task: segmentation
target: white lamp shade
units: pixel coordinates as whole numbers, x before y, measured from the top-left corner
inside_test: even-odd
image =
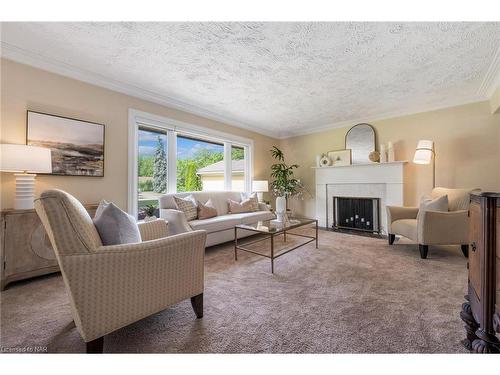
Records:
[[[268,192],[268,181],[266,180],[257,180],[252,182],[252,190],[255,192]]]
[[[51,149],[46,148],[17,144],[0,144],[0,170],[6,172],[17,172],[40,173],[52,173]]]
[[[413,161],[416,164],[430,164],[432,160],[433,148],[433,141],[427,140],[420,140],[417,145]]]

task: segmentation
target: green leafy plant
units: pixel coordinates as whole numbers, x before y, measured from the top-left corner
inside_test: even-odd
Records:
[[[157,209],[158,208],[154,205],[150,204],[143,206],[141,210],[144,215],[150,217],[155,216]]]
[[[305,190],[303,185],[300,180],[294,177],[294,170],[300,166],[296,164],[290,165],[286,164],[283,152],[275,146],[270,150],[272,157],[278,161],[278,163],[271,165],[271,176],[274,180],[270,184],[273,193],[277,196],[285,196],[286,198],[301,197]]]

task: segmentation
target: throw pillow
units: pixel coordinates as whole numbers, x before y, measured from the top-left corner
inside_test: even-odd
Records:
[[[448,195],[444,195],[439,197],[434,199],[434,200],[426,198],[422,199],[417,216],[418,221],[424,211],[431,211],[448,212]]]
[[[213,204],[212,200],[210,199],[204,204],[199,201],[197,207],[198,219],[201,220],[210,218],[218,216],[217,215],[217,211]]]
[[[230,214],[239,213],[253,212],[253,205],[252,201],[248,199],[244,201],[240,202],[237,202],[230,199],[228,199],[229,209]]]
[[[251,200],[252,204],[252,211],[258,211],[260,210],[259,203],[257,195],[257,193],[248,194],[246,193],[241,193],[241,200],[242,202],[246,200]]]
[[[185,214],[188,221],[195,220],[197,217],[197,206],[192,196],[191,195],[185,198],[174,197],[175,202],[177,206],[177,208]]]
[[[141,238],[138,226],[134,217],[123,211],[114,204],[102,200],[100,203],[93,221],[104,246],[141,242]]]

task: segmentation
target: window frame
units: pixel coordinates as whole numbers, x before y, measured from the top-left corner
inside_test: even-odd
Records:
[[[138,179],[138,131],[140,126],[166,131],[167,139],[167,193],[176,193],[177,171],[176,165],[177,157],[177,135],[190,137],[211,142],[223,143],[224,147],[224,181],[225,191],[230,191],[232,183],[231,152],[232,145],[244,148],[244,164],[245,192],[250,192],[253,178],[253,163],[254,141],[251,139],[212,129],[180,121],[170,118],[134,109],[129,109],[128,124],[128,165],[127,212],[136,218],[138,201],[137,195]]]

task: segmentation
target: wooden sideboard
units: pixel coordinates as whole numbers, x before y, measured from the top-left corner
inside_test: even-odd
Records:
[[[1,217],[0,238],[0,250],[2,266],[1,269],[1,283],[0,287],[2,291],[9,283],[20,280],[49,273],[58,272],[59,268],[56,257],[44,228],[35,211],[36,210],[12,210],[0,210]],[[86,208],[92,216],[95,212],[97,205],[85,205]]]
[[[468,295],[465,296],[466,302],[462,304],[461,319],[465,322],[466,338],[462,342],[471,352],[482,353],[500,353],[500,342],[496,334],[500,332],[500,193],[482,193],[478,195],[471,195],[471,202],[469,210],[470,222],[470,237],[468,271]]]

